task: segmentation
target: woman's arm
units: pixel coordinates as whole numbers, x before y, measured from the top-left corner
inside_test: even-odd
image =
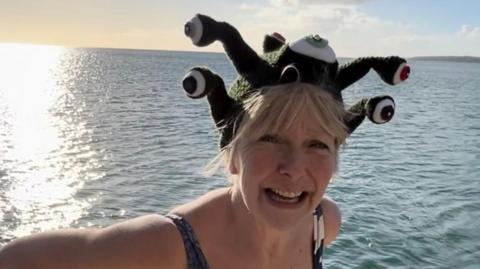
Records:
[[[338,207],[334,201],[328,197],[324,197],[321,202],[321,206],[324,217],[325,244],[328,245],[332,243],[336,238],[339,232],[341,225],[341,213]]]
[[[141,268],[186,268],[186,258],[182,240],[178,231],[169,219],[158,215],[151,215],[119,223],[106,228],[95,230],[66,230],[42,233],[18,239],[13,241],[0,250],[0,269],[7,269],[48,269],[54,268],[59,269],[84,269],[116,268],[120,269]]]

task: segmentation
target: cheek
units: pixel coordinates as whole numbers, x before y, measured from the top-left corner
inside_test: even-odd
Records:
[[[268,149],[253,150],[245,152],[240,158],[240,162],[241,170],[247,172],[252,175],[260,175],[270,173],[272,169],[275,169],[275,166],[278,161],[279,156],[278,152],[273,152],[267,148]]]
[[[315,180],[315,184],[317,185],[317,188],[324,190],[328,185],[335,171],[336,164],[336,160],[335,156],[326,156],[322,158],[311,163],[311,167],[313,167],[312,172],[314,176]]]
[[[274,171],[276,163],[278,162],[278,154],[272,154],[267,151],[253,151],[249,152],[245,152],[239,159],[239,176],[240,184],[244,194],[248,193],[248,195],[258,195],[259,186],[261,186],[263,180],[269,177],[270,174]]]

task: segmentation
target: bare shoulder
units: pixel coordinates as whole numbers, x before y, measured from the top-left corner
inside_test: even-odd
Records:
[[[321,202],[321,206],[324,217],[325,231],[325,243],[328,245],[333,242],[336,238],[339,232],[341,225],[341,213],[339,208],[335,202],[330,198],[325,196]]]
[[[16,269],[31,268],[62,268],[77,269],[116,268],[120,269],[139,268],[186,268],[186,258],[180,234],[174,225],[168,218],[158,215],[150,215],[118,223],[102,229],[75,229],[46,232],[20,238],[9,243],[0,252],[0,267]]]
[[[176,227],[169,218],[159,215],[149,215],[126,221],[98,230],[89,237],[89,245],[94,249],[102,249],[104,254],[93,254],[95,259],[104,257],[107,252],[114,256],[120,255],[126,258],[121,264],[131,264],[133,268],[184,268],[186,264],[186,258],[182,239],[180,234]]]

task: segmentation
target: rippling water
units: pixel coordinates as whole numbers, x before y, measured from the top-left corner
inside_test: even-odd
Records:
[[[229,85],[235,75],[229,62],[223,54],[213,54],[126,50],[84,49],[15,45],[0,45],[0,177],[0,246],[13,238],[34,232],[65,227],[105,226],[117,221],[149,213],[162,213],[209,190],[227,184],[220,174],[208,179],[202,176],[202,167],[216,154],[216,135],[205,100],[189,100],[183,93],[180,82],[186,70],[193,65],[207,65],[220,74]],[[326,251],[327,268],[480,268],[480,185],[477,181],[480,173],[480,65],[471,63],[412,61],[413,75],[406,84],[393,87],[384,85],[374,73],[369,75],[345,91],[346,102],[351,103],[361,97],[387,93],[395,98],[397,106],[395,118],[387,125],[377,126],[367,121],[352,135],[342,152],[339,174],[328,192],[340,205],[343,215],[343,223],[340,238]]]

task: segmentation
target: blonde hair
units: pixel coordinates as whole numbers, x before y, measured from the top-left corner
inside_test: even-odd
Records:
[[[260,137],[269,133],[277,133],[291,128],[303,112],[307,112],[318,122],[319,126],[329,134],[335,138],[336,149],[344,143],[348,134],[347,129],[343,121],[345,114],[345,110],[342,103],[334,99],[331,94],[315,85],[303,83],[291,83],[274,86],[264,87],[249,96],[243,103],[243,112],[240,116],[239,126],[229,144],[224,147],[221,151],[207,166],[206,170],[207,174],[213,174],[223,163],[225,166],[230,163],[234,155],[238,152],[240,141],[243,137]]]

